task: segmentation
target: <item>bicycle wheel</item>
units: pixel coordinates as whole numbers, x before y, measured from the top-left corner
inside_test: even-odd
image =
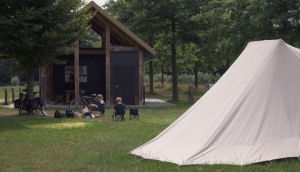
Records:
[[[80,99],[76,99],[78,100],[72,100],[69,104],[69,110],[74,110],[72,109],[77,108],[81,106],[82,104],[82,109],[85,108],[86,105],[82,103],[82,100]]]
[[[22,115],[22,108],[20,106],[18,109],[19,116]]]
[[[41,106],[37,109],[39,109],[43,116],[49,116],[46,111],[45,108],[46,110],[45,106]]]

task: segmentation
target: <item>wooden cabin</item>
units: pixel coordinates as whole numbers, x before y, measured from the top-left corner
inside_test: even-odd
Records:
[[[101,35],[103,47],[99,48],[80,48],[80,41],[76,41],[73,49],[70,54],[59,57],[57,57],[65,61],[65,64],[51,64],[41,69],[41,77],[40,81],[42,98],[47,101],[63,102],[67,102],[74,98],[79,98],[81,90],[93,94],[102,94],[106,100],[106,104],[114,104],[115,97],[121,96],[125,104],[140,105],[143,103],[144,67],[144,62],[151,59],[157,52],[122,24],[111,16],[93,1],[86,6],[95,13],[90,23],[92,28],[97,34]]]

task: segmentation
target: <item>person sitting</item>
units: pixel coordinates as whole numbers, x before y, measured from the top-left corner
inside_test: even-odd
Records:
[[[125,120],[124,116],[126,108],[126,105],[122,103],[122,99],[121,97],[117,97],[116,100],[116,104],[114,105],[113,116],[113,121],[119,114],[121,117],[122,122],[124,120]]]
[[[105,111],[105,103],[103,99],[103,95],[102,94],[98,94],[96,97],[95,102],[89,106],[89,109],[92,111],[99,111],[100,113],[100,115],[104,113]],[[96,117],[98,117],[97,115]]]

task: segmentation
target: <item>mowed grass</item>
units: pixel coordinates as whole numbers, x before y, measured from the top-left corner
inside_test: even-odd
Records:
[[[241,171],[269,172],[288,171],[295,172],[300,171],[300,161],[297,159],[289,159],[245,166],[215,165],[207,165],[179,166],[175,164],[143,159],[129,154],[130,151],[154,137],[185,111],[190,105],[180,105],[176,107],[144,108],[140,108],[140,120],[128,120],[128,113],[124,122],[111,122],[111,115],[112,109],[108,108],[104,117],[93,119],[57,119],[50,117],[43,117],[26,115],[22,116],[16,116],[17,112],[13,110],[0,108],[0,171],[99,171],[103,172],[108,171],[114,171],[119,172],[126,171],[130,172],[157,171],[165,172],[200,171],[226,172]],[[53,114],[54,110],[48,110],[49,114]]]

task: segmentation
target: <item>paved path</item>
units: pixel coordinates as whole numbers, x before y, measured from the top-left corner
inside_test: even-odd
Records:
[[[12,104],[8,104],[10,105],[3,105],[3,107],[13,109],[14,107],[14,105]]]
[[[145,101],[145,105],[148,106],[156,106],[161,107],[170,106],[174,106],[174,104],[158,99],[152,98],[146,98]]]

